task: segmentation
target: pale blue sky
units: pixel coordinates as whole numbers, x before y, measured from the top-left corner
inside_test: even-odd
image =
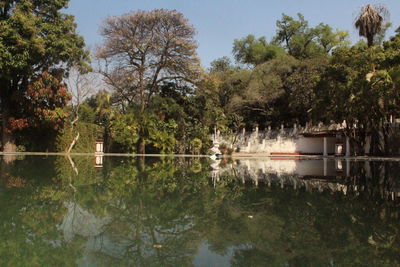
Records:
[[[137,9],[148,10],[159,8],[175,9],[184,14],[196,29],[198,33],[196,37],[199,44],[198,53],[204,67],[208,67],[211,61],[221,56],[231,56],[232,44],[234,39],[241,38],[249,34],[253,34],[257,36],[266,36],[269,41],[276,32],[276,21],[280,18],[282,13],[294,16],[299,12],[303,14],[312,27],[321,22],[331,25],[332,27],[349,31],[352,41],[358,41],[357,32],[352,25],[355,17],[362,6],[369,3],[374,4],[383,4],[390,12],[390,21],[394,24],[389,35],[400,25],[400,0],[375,1],[371,0],[337,0],[333,1],[319,0],[198,0],[70,0],[69,7],[66,12],[75,15],[79,33],[84,36],[87,44],[92,47],[103,42],[98,29],[104,19],[108,16],[120,15]]]

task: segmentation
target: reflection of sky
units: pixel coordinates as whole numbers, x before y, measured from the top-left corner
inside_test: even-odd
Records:
[[[126,248],[131,245],[132,242],[129,240],[120,240],[114,241],[106,236],[102,235],[97,237],[93,237],[88,240],[85,246],[85,252],[82,259],[80,259],[77,263],[78,266],[98,266],[98,258],[96,257],[96,253],[101,253],[117,259],[122,259],[126,252]]]
[[[211,251],[209,248],[208,244],[204,241],[199,247],[194,259],[194,265],[198,267],[212,267],[217,266],[219,267],[230,266],[230,262],[233,255],[234,249],[231,248],[227,249],[227,251],[226,255],[220,255]]]
[[[68,211],[66,215],[64,216],[62,224],[58,227],[64,232],[64,238],[67,242],[71,241],[74,237],[76,235],[87,237],[93,237],[97,236],[101,233],[104,226],[111,222],[111,217],[98,218],[91,213],[86,210],[79,205],[73,202],[65,202],[64,204]]]

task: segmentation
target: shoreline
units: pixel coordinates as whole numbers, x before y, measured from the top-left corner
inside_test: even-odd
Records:
[[[333,159],[359,160],[370,161],[400,161],[400,157],[386,157],[364,156],[350,156],[352,157],[330,155],[325,157],[321,155],[270,155],[266,153],[234,153],[231,155],[225,155],[222,157],[235,160],[247,159],[245,160],[310,160]],[[124,153],[76,153],[54,152],[0,152],[0,156],[14,155],[39,156],[94,156],[117,157],[171,157],[194,158],[209,158],[209,155],[202,155],[180,154],[146,154]]]

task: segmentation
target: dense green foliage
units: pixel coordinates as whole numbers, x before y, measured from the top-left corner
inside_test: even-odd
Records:
[[[355,25],[368,42],[361,41],[353,46],[348,40],[348,33],[321,23],[312,27],[302,14],[292,17],[285,14],[277,21],[276,35],[269,38],[250,35],[234,40],[232,52],[235,64],[227,56],[214,60],[208,70],[202,70],[196,53],[197,45],[194,39],[195,29],[180,12],[167,10],[138,11],[106,19],[100,30],[104,40],[95,55],[100,62],[98,70],[108,87],[70,107],[64,108],[70,98],[61,79],[72,64],[83,67],[86,54],[82,49],[83,41],[75,32],[73,18],[56,11],[67,4],[67,0],[54,3],[23,1],[3,1],[1,22],[7,30],[0,34],[0,54],[3,58],[0,68],[4,74],[1,78],[3,111],[8,118],[5,133],[15,132],[18,143],[29,149],[47,150],[51,147],[65,147],[66,141],[77,135],[76,130],[70,138],[59,138],[64,144],[54,145],[55,135],[69,131],[60,129],[78,117],[80,122],[97,125],[104,129],[103,135],[106,152],[169,153],[206,153],[210,146],[210,135],[216,127],[224,134],[235,136],[243,128],[261,127],[313,123],[347,122],[346,136],[351,137],[357,153],[389,154],[381,135],[388,135],[387,120],[399,115],[400,57],[399,33],[385,42],[385,32],[391,24],[385,20],[385,9],[369,5],[361,10]],[[30,145],[29,135],[46,136],[47,144],[40,148]],[[21,108],[11,116],[6,108],[17,99]],[[45,20],[35,12],[42,9],[49,17]],[[371,151],[363,149],[368,139],[371,144]],[[63,69],[55,68],[62,63]]]
[[[348,33],[340,30],[333,31],[331,27],[322,23],[312,28],[302,15],[298,14],[298,19],[283,14],[282,19],[277,21],[277,32],[269,44],[264,37],[258,39],[251,35],[234,41],[233,54],[238,63],[246,64],[246,68],[232,65],[226,57],[215,60],[211,65],[208,76],[198,89],[198,95],[205,95],[214,111],[213,123],[223,131],[238,133],[240,127],[261,127],[300,124],[323,122],[327,124],[347,122],[346,135],[350,137],[356,148],[355,154],[389,155],[390,151],[386,143],[390,129],[387,123],[389,119],[398,116],[400,110],[398,104],[400,100],[399,89],[399,35],[394,36],[388,41],[384,41],[384,33],[390,24],[378,18],[373,32],[368,34],[369,47],[363,40],[352,46],[347,39]],[[368,140],[371,146],[370,150],[363,148]]]
[[[64,14],[59,11],[67,6],[69,0],[45,1],[17,0],[13,1],[3,0],[0,3],[0,90],[3,124],[3,147],[5,151],[14,149],[15,132],[30,127],[30,134],[40,135],[41,131],[49,130],[49,123],[39,126],[37,122],[41,120],[47,121],[54,120],[50,125],[59,124],[63,117],[58,109],[64,107],[68,98],[64,87],[61,83],[64,75],[72,65],[79,65],[83,71],[86,67],[85,63],[89,55],[84,50],[84,39],[76,34],[76,27],[73,16]],[[15,108],[21,103],[25,106],[21,109]]]
[[[59,133],[57,137],[56,144],[57,146],[55,151],[62,152],[66,152],[68,149],[77,132],[79,132],[80,136],[78,141],[71,151],[72,152],[82,153],[95,152],[95,145],[96,139],[103,138],[103,131],[102,127],[92,123],[78,122],[73,128],[67,126],[62,129]]]
[[[280,47],[272,44],[268,44],[264,36],[256,40],[254,35],[250,35],[240,40],[235,40],[233,47],[233,53],[235,58],[237,62],[247,64],[257,65],[264,62],[277,57],[278,56],[284,54],[284,50]]]

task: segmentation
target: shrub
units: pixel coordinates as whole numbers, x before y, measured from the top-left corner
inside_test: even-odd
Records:
[[[77,142],[71,152],[82,153],[93,153],[95,150],[95,145],[96,139],[103,137],[103,130],[100,126],[90,123],[78,122],[72,130],[71,126],[65,127],[61,130],[59,135],[58,135],[56,143],[56,147],[58,152],[66,152],[73,140],[76,136],[79,131],[80,136]]]

